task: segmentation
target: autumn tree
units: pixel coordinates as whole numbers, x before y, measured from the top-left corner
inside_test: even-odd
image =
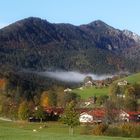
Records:
[[[108,100],[105,104],[104,106],[105,108],[105,122],[108,123],[113,123],[117,121],[118,121],[119,115],[118,116],[120,108],[118,107],[119,101],[112,100]]]
[[[133,86],[135,90],[135,94],[136,98],[140,98],[140,84],[136,83],[133,85]]]
[[[131,85],[127,86],[127,87],[125,91],[125,97],[124,104],[124,108],[131,111],[136,111],[138,106],[136,96],[135,88]]]
[[[59,88],[58,86],[56,90],[57,98],[57,106],[62,107],[64,107],[65,103],[64,98],[65,94],[64,91],[64,87],[59,86]]]
[[[119,88],[117,84],[115,83],[114,83],[110,85],[109,90],[109,94],[111,98],[116,98],[118,93],[119,93]]]
[[[48,92],[46,91],[44,91],[41,96],[40,101],[40,105],[43,107],[48,107],[49,105],[49,101]]]
[[[45,114],[43,108],[44,107],[39,106],[38,105],[35,109],[34,115],[36,119],[39,119],[42,123],[43,119],[45,119]]]
[[[22,101],[24,102],[20,103],[18,111],[18,115],[19,119],[23,120],[27,120],[29,116],[30,112],[28,108],[28,105],[26,101]]]
[[[137,101],[136,99],[128,98],[127,98],[123,101],[126,101],[124,103],[124,107],[126,110],[133,111],[137,111],[138,106]]]
[[[64,96],[64,100],[65,104],[72,102],[72,101],[76,103],[80,100],[80,96],[77,94],[73,92],[68,92],[70,93],[65,93]]]
[[[106,95],[101,96],[97,97],[96,102],[97,104],[101,105],[105,103],[108,99],[108,96]]]
[[[140,88],[136,85],[131,85],[123,86],[119,86],[115,83],[113,83],[110,87],[110,99],[114,102],[116,102],[117,108],[120,109],[124,109],[134,111],[136,111],[138,106],[137,101],[137,99],[139,91],[138,89]],[[120,95],[122,96],[117,96]]]
[[[57,95],[56,91],[52,90],[50,90],[48,91],[49,105],[52,106],[57,106]]]
[[[63,115],[62,120],[64,123],[65,125],[66,123],[69,127],[69,134],[72,135],[73,135],[74,131],[74,127],[77,127],[75,126],[79,125],[79,116],[77,112],[76,113],[75,104],[74,102],[71,102],[67,104],[66,107],[66,108]]]
[[[131,85],[127,86],[127,87],[125,91],[125,97],[135,98],[136,97],[135,94],[135,88]]]

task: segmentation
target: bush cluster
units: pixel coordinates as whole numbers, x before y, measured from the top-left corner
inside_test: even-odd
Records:
[[[100,124],[96,125],[92,132],[93,132],[94,135],[104,135],[105,131],[108,129],[108,125],[104,124]]]
[[[82,131],[81,129],[81,134],[85,134],[87,135],[91,134],[96,135],[101,135],[112,136],[127,137],[136,137],[140,138],[140,125],[135,123],[120,123],[122,124],[110,125],[102,124],[92,125],[94,126],[90,125],[87,125],[83,126]]]

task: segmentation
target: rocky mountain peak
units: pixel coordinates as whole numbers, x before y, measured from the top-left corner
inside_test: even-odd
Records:
[[[128,30],[123,30],[123,34],[124,34],[128,37],[134,39],[139,45],[140,43],[140,36],[133,32]]]
[[[98,28],[108,28],[112,29],[114,28],[110,26],[101,20],[96,20],[92,22],[87,25]]]

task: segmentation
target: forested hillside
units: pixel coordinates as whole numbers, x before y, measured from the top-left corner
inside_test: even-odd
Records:
[[[35,18],[31,17],[17,22],[10,25],[0,30],[0,66],[5,69],[8,69],[13,67],[17,69],[26,69],[42,71],[47,70],[55,70],[57,69],[69,71],[70,70],[75,70],[83,72],[93,72],[98,74],[113,73],[120,71],[126,71],[135,72],[140,70],[140,66],[137,60],[140,56],[139,55],[139,42],[138,42],[129,36],[127,36],[124,32],[114,28],[99,20],[86,25],[75,26],[70,24],[53,24],[39,18]]]

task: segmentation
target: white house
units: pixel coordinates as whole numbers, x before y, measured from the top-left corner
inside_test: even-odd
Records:
[[[129,114],[127,112],[123,111],[121,111],[120,116],[119,114],[120,120],[124,121],[129,122]]]
[[[93,116],[89,115],[88,113],[84,112],[85,113],[81,113],[79,119],[80,123],[89,123],[93,122]]]
[[[128,84],[129,83],[125,80],[120,81],[118,82],[118,86],[124,86]]]
[[[117,97],[124,98],[125,98],[125,95],[123,94],[117,94]]]
[[[81,87],[80,86],[79,90],[83,90],[85,88]]]
[[[63,91],[65,92],[71,92],[73,90],[69,88],[68,88]]]
[[[119,117],[120,115],[120,120],[129,122],[132,121],[136,122],[140,122],[140,112],[131,111],[127,112],[129,111],[121,111]]]
[[[89,106],[91,103],[92,102],[89,101],[85,102],[85,106]]]
[[[92,81],[89,81],[85,83],[85,87],[92,87],[93,85]]]

